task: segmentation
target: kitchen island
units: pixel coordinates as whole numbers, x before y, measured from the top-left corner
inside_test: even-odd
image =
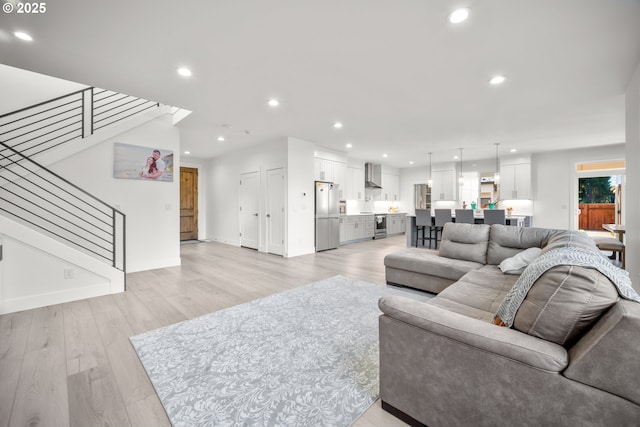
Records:
[[[416,224],[416,218],[414,214],[408,214],[406,217],[406,228],[407,246],[416,246],[417,231]],[[505,224],[508,226],[532,227],[532,215],[526,215],[516,214],[514,215],[507,215],[505,218]],[[474,222],[477,224],[484,224],[484,214],[483,210],[474,212]],[[452,217],[452,222],[455,222],[455,215],[453,212]],[[434,223],[435,217],[432,213],[432,223]]]

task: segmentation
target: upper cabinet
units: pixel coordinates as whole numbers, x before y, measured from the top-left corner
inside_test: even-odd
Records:
[[[320,158],[314,158],[314,175],[316,181],[324,181],[333,182],[334,178],[334,161]]]
[[[500,169],[500,198],[503,199],[513,200],[532,199],[531,188],[531,166],[529,162],[525,163],[501,164]]]
[[[456,200],[456,179],[454,170],[445,170],[441,171],[432,171],[432,178],[433,184],[431,194],[431,201],[452,201]]]
[[[384,201],[399,201],[400,197],[400,176],[383,172],[381,177],[382,181],[382,188],[380,191],[379,200]]]
[[[314,177],[316,181],[323,181],[332,182],[335,184],[339,185],[339,192],[340,200],[345,200],[346,196],[347,178],[347,164],[344,162],[316,157],[314,160]]]
[[[364,200],[365,196],[364,169],[362,168],[352,167],[350,166],[346,168],[346,189],[345,198],[348,200]]]
[[[347,186],[347,164],[340,162],[334,162],[333,167],[333,183],[339,185],[339,200],[346,200]]]

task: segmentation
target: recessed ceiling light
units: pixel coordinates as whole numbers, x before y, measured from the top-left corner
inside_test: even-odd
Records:
[[[219,136],[217,139],[217,141],[221,142],[225,141],[225,138],[223,136]]]
[[[268,105],[272,107],[276,107],[279,106],[279,101],[277,99],[273,98],[268,100]]]
[[[382,157],[386,158],[389,156],[387,154],[383,154]]]
[[[32,41],[33,39],[29,34],[22,32],[14,32],[14,36],[22,40],[27,41]]]
[[[190,155],[190,151],[184,151],[184,154],[188,155],[189,153]]]
[[[456,24],[460,23],[468,19],[469,14],[469,9],[465,8],[461,8],[452,12],[449,16],[449,22],[455,24]]]
[[[410,161],[409,164],[413,165],[414,163],[414,161]]]
[[[188,77],[192,76],[192,74],[191,70],[187,68],[181,67],[182,68],[178,68],[177,71],[179,75],[184,77]]]
[[[346,146],[346,148],[352,148],[353,145],[351,143],[347,143]]]
[[[503,83],[506,79],[506,77],[502,75],[497,75],[493,77],[492,77],[489,83],[493,85],[498,85]]]
[[[343,127],[343,124],[340,122],[335,122],[333,126],[333,127],[338,129]]]
[[[453,159],[459,159],[459,157],[460,156],[457,155],[453,156]]]
[[[509,152],[513,153],[517,152],[517,149],[513,148],[509,150],[511,151]]]

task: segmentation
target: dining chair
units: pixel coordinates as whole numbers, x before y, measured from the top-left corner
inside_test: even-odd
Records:
[[[506,223],[505,209],[500,209],[498,210],[484,210],[484,224],[490,225],[495,224],[500,224],[505,225]]]
[[[451,209],[435,209],[435,220],[433,225],[430,231],[430,238],[432,236],[432,232],[436,234],[433,237],[435,241],[435,249],[439,248],[438,247],[438,242],[441,240],[443,228],[445,224],[453,221]],[[431,246],[431,240],[430,242],[430,248]],[[440,234],[440,237],[437,235]]]
[[[614,256],[618,253],[619,257],[620,268],[625,269],[626,267],[626,249],[624,244],[619,239],[612,237],[606,237],[594,236],[592,238],[596,244],[599,250],[603,252],[612,252],[613,259],[617,258]]]
[[[425,237],[425,232],[427,228],[431,229],[432,224],[431,209],[415,209],[416,219],[415,223],[416,225],[416,239],[415,246],[418,247],[418,243],[419,239],[424,247],[424,241],[429,239],[429,243],[431,247],[431,233],[429,234],[429,238]],[[420,237],[420,231],[422,231],[422,237]]]
[[[455,209],[455,222],[457,223],[461,223],[474,224],[475,221],[474,216],[473,210],[467,209]]]

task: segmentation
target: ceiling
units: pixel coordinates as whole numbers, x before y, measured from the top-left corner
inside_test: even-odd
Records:
[[[67,80],[109,89],[192,110],[193,114],[180,124],[182,146],[192,157],[209,158],[233,150],[290,136],[349,153],[351,157],[402,167],[425,164],[431,151],[434,162],[449,160],[463,147],[465,160],[494,157],[496,141],[502,153],[514,148],[523,153],[624,142],[624,90],[640,58],[640,0],[393,0],[291,0],[131,1],[59,0],[47,3],[46,13],[35,15],[0,13],[0,62]],[[463,5],[471,11],[468,21],[455,26],[447,21],[448,13]],[[508,80],[498,87],[487,84],[494,74],[504,74]],[[27,43],[12,36],[14,31],[28,32],[34,40]],[[192,69],[192,78],[179,77],[175,71],[182,66]],[[271,96],[281,101],[277,109],[266,105]],[[332,128],[335,120],[344,123],[343,129]]]

